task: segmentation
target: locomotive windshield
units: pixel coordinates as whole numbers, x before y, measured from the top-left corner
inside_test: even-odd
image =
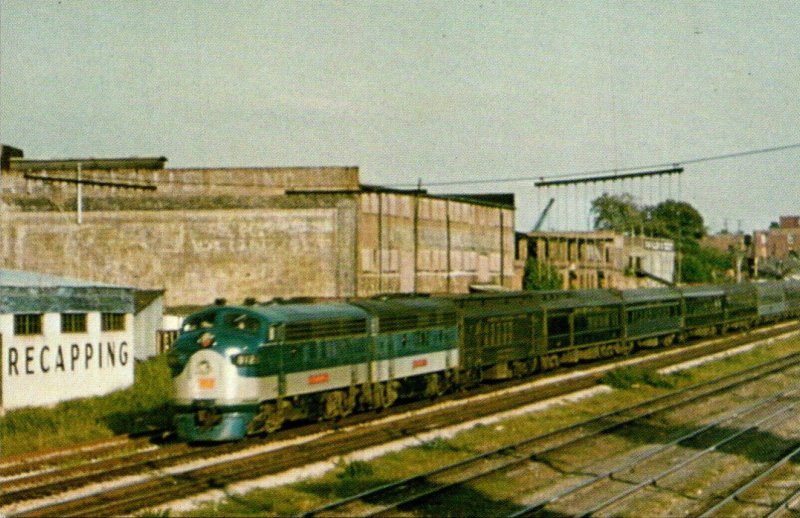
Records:
[[[183,325],[182,330],[183,333],[194,331],[200,329],[207,329],[213,327],[217,313],[215,312],[210,312],[199,315],[191,316],[186,319]]]
[[[181,331],[185,333],[193,331],[215,327],[220,327],[242,331],[251,334],[256,335],[260,332],[261,326],[261,321],[250,313],[231,311],[212,311],[188,317],[185,321]]]

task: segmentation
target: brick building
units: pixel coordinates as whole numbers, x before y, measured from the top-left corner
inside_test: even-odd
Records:
[[[672,240],[637,236],[625,236],[609,231],[579,232],[537,232],[518,235],[518,245],[523,261],[528,257],[555,267],[561,275],[563,289],[601,288],[628,289],[638,287],[655,287],[674,282],[675,249]]]
[[[422,191],[401,191],[360,185],[358,167],[223,168],[213,169],[164,169],[164,157],[123,159],[37,160],[11,159],[0,180],[0,266],[84,278],[148,289],[166,288],[166,306],[205,304],[220,296],[236,303],[250,296],[263,301],[277,297],[332,297],[365,296],[386,292],[466,292],[472,284],[489,284],[518,289],[519,265],[514,260],[514,196],[435,196]],[[77,197],[77,176],[80,163],[81,198]]]
[[[783,260],[789,258],[797,258],[800,253],[800,216],[781,216],[777,227],[754,232],[753,247],[754,258],[758,260],[770,259],[779,260]]]

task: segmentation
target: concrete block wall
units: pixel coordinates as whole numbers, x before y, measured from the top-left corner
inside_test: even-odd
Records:
[[[86,201],[95,198],[134,198],[138,199],[161,198],[166,196],[181,197],[229,195],[234,196],[271,196],[283,194],[288,190],[317,191],[353,191],[359,189],[359,173],[357,167],[276,167],[272,168],[237,168],[106,170],[82,170],[81,175],[82,180],[156,186],[157,190],[151,191],[84,185],[81,190]],[[0,191],[13,201],[13,197],[32,198],[41,197],[70,207],[76,191],[76,184],[26,179],[24,171],[4,171]],[[31,175],[55,178],[76,178],[77,171],[30,171]]]
[[[146,289],[166,288],[165,305],[207,304],[220,296],[237,303],[249,296],[260,300],[301,295],[324,297],[351,296],[354,289],[354,240],[355,210],[353,199],[338,197],[327,206],[301,207],[296,201],[295,206],[263,209],[86,212],[81,226],[75,222],[74,213],[3,211],[0,215],[0,258],[4,267],[82,278]]]

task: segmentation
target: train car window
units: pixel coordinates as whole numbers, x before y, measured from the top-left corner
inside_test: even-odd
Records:
[[[553,335],[561,335],[569,333],[569,319],[567,315],[560,315],[558,316],[552,316],[548,318],[548,334]]]

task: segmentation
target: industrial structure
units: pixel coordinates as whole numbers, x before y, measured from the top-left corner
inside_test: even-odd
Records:
[[[144,289],[165,289],[165,306],[206,304],[221,297],[234,301],[297,297],[336,298],[395,292],[460,293],[477,284],[519,289],[523,267],[514,257],[514,195],[443,196],[430,194],[421,189],[401,190],[361,185],[358,167],[327,167],[164,169],[165,157],[108,159],[32,160],[11,157],[0,181],[0,266],[92,279]]]
[[[537,231],[518,235],[518,249],[522,260],[530,258],[553,267],[560,273],[562,289],[608,288],[625,289],[641,287],[654,287],[675,284],[675,251],[673,240],[640,236],[626,236],[610,231],[576,232],[545,232]]]

